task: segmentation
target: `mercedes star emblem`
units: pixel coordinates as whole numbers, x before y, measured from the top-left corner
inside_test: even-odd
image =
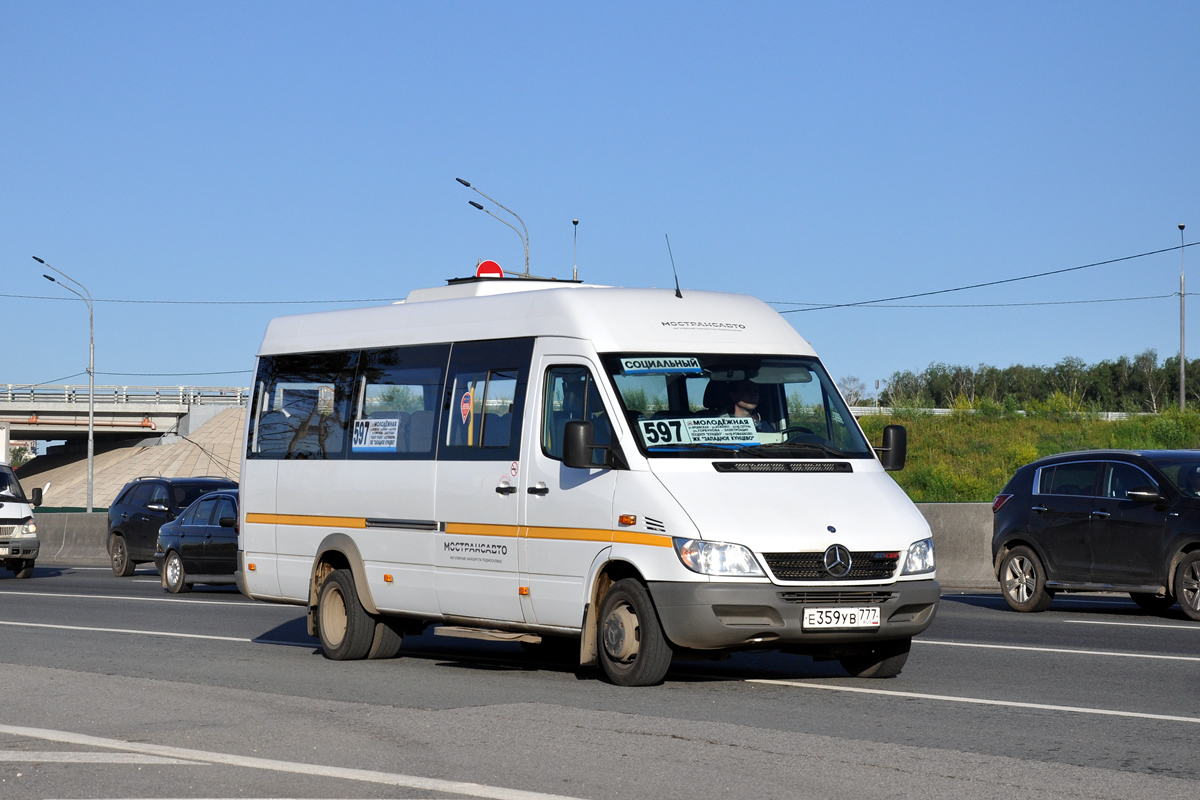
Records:
[[[851,557],[847,548],[839,544],[834,544],[825,551],[823,561],[827,573],[834,578],[841,578],[846,576],[851,568]]]

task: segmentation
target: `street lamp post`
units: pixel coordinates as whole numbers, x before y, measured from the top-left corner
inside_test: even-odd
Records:
[[[1178,226],[1181,237],[1181,264],[1180,287],[1180,355],[1179,378],[1180,384],[1179,403],[1181,412],[1185,410],[1186,400],[1185,367],[1184,336],[1184,304],[1185,300],[1184,277],[1184,254],[1185,250],[1184,239],[1184,233],[1185,225],[1181,223]]]
[[[48,275],[42,275],[46,279],[59,285],[77,295],[86,304],[89,314],[89,357],[88,370],[89,380],[88,415],[87,472],[86,509],[90,514],[93,510],[94,488],[94,321],[93,301],[89,291],[82,284],[46,262],[42,259],[34,256],[35,260],[57,273],[83,290],[82,294],[71,286]]]
[[[460,178],[456,178],[456,181],[487,199],[516,218],[524,233],[482,206],[482,205],[473,201],[468,203],[477,209],[481,210],[512,228],[522,239],[525,257],[525,271],[524,276],[527,278],[531,277],[529,270],[529,238],[527,229],[522,219],[513,211],[479,190],[468,182]]]

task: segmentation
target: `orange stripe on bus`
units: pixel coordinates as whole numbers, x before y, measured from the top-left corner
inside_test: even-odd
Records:
[[[459,535],[510,537],[514,538],[518,536],[518,527],[514,525],[504,525],[461,523],[453,523],[447,522],[445,526],[445,533]]]
[[[366,518],[358,518],[308,515],[267,514],[259,513],[247,513],[246,522],[250,524],[275,524],[305,526],[336,527],[366,529]]]
[[[624,530],[614,531],[613,543],[648,545],[650,546],[669,547],[673,547],[672,538],[668,536],[640,533]]]
[[[522,527],[522,537],[538,539],[587,541],[602,542],[612,542],[614,531],[599,529],[586,529],[543,527]]]

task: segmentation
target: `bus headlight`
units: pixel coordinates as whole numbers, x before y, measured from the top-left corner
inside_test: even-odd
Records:
[[[37,527],[33,518],[29,518],[18,528],[16,530],[14,535],[17,537],[35,537],[37,534]]]
[[[674,538],[673,543],[677,554],[684,566],[697,573],[708,575],[743,577],[753,576],[765,576],[752,552],[747,548],[738,544],[710,541]]]
[[[934,554],[934,547],[932,538],[928,538],[911,544],[908,552],[901,575],[911,575],[931,572],[935,569]]]

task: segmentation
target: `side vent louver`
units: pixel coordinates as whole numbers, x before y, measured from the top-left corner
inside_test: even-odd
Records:
[[[658,520],[648,517],[643,517],[646,527],[648,530],[660,533],[664,533],[666,530],[665,524]]]

